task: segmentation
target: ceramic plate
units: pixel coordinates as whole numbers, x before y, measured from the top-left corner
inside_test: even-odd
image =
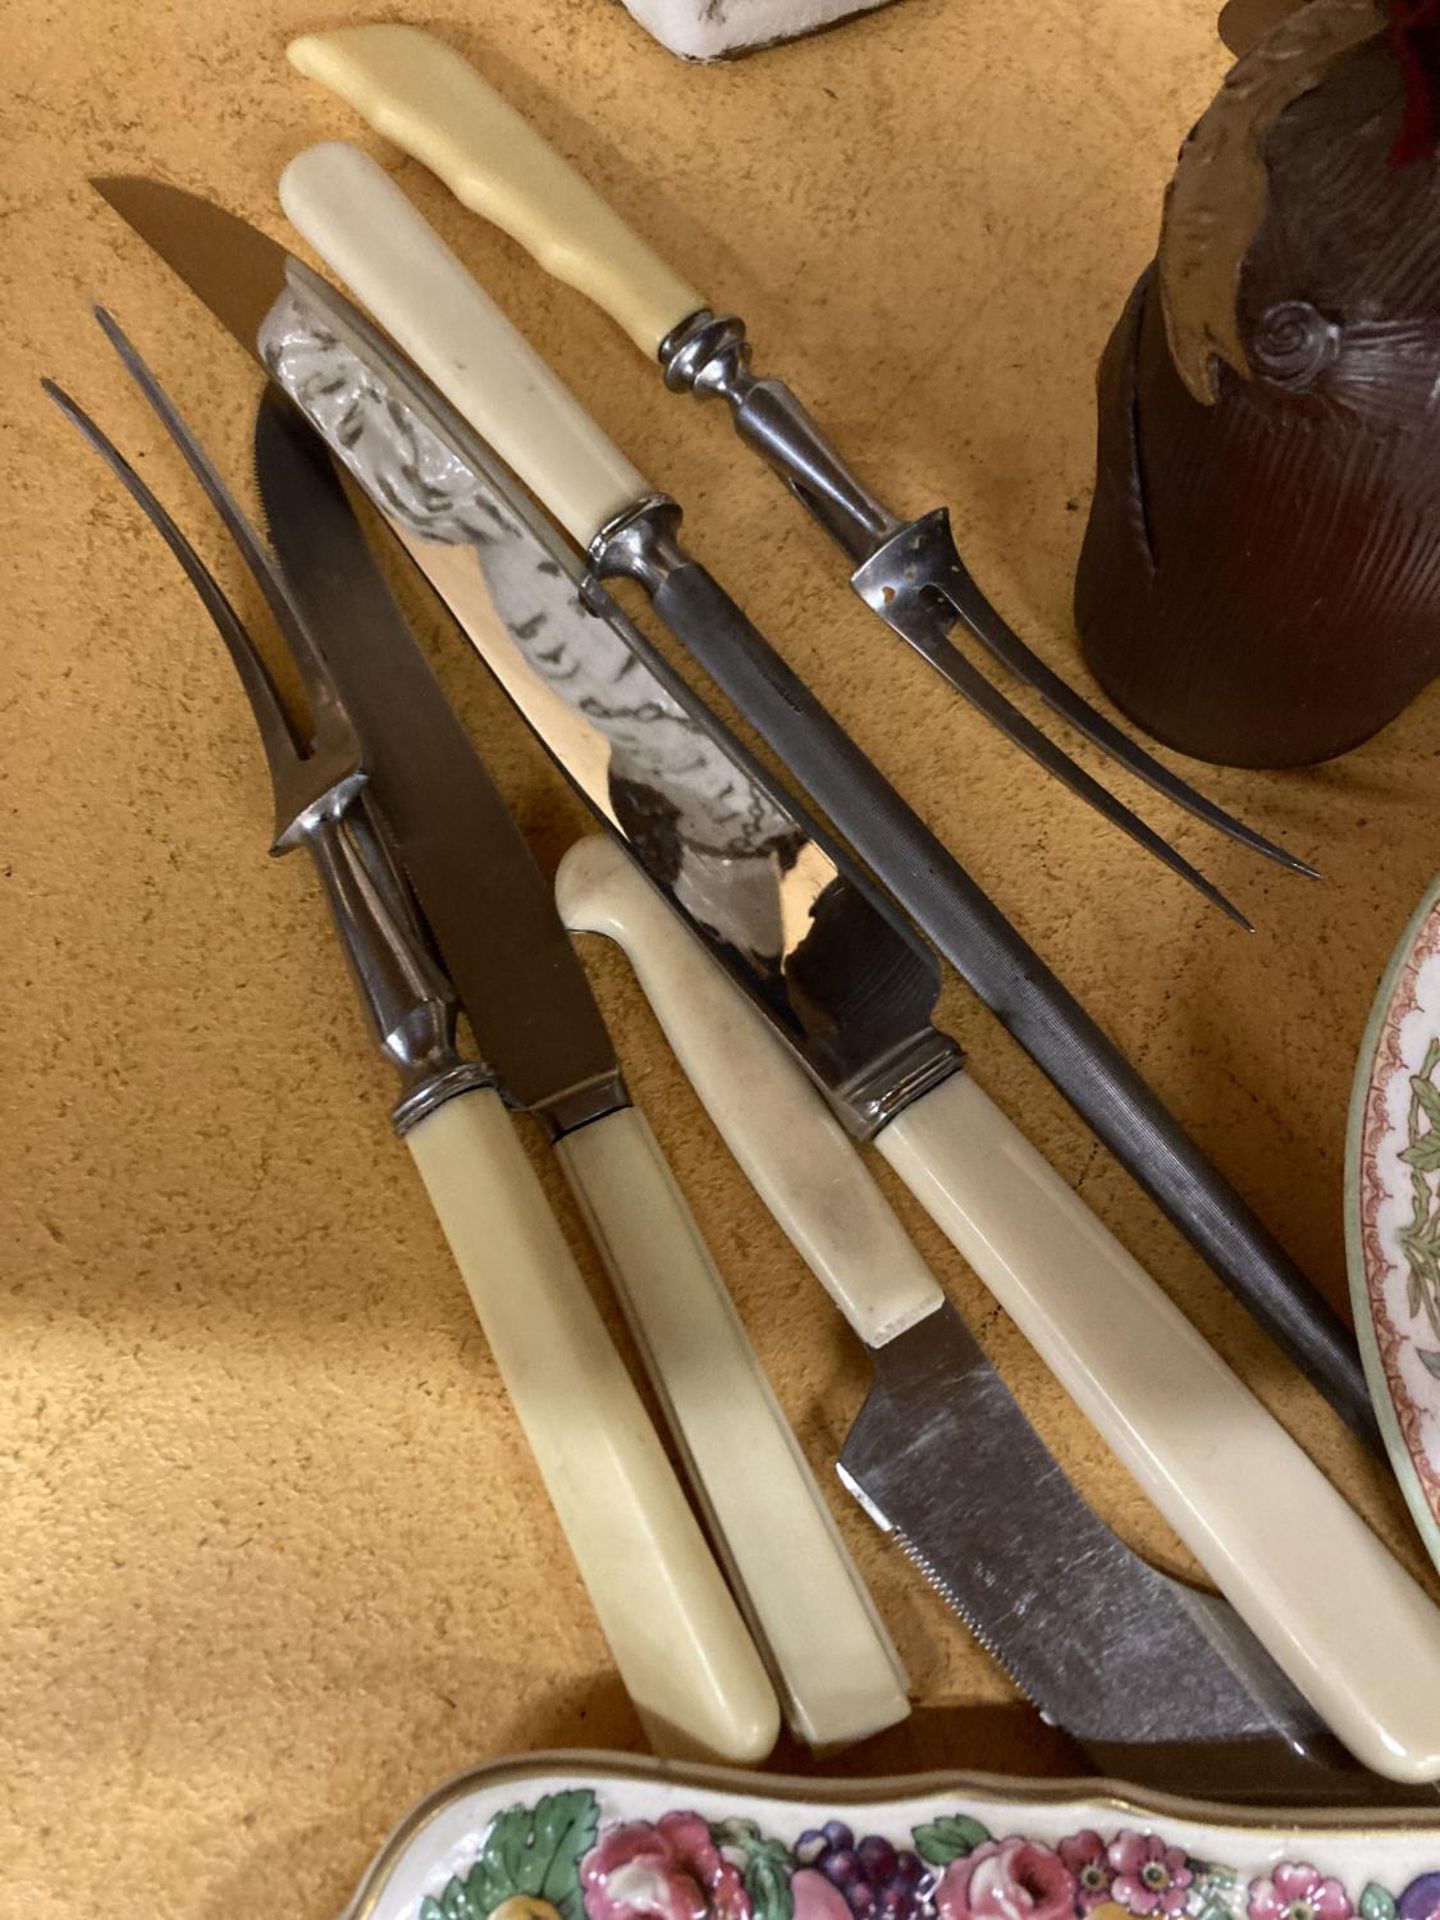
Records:
[[[454,1781],[416,1809],[386,1844],[347,1912],[347,1920],[1132,1920],[1435,1920],[1440,1913],[1440,1825],[1401,1815],[1258,1818],[1157,1799],[1147,1803],[1099,1783],[1033,1785],[978,1776],[850,1785],[635,1763],[600,1755],[560,1754],[496,1764]]]
[[[1348,1267],[1355,1319],[1369,1385],[1397,1476],[1430,1552],[1440,1565],[1440,884],[1439,880],[1426,896],[1398,945],[1381,986],[1361,1051],[1350,1108],[1346,1170]]]

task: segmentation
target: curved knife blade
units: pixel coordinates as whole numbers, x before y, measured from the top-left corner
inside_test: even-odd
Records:
[[[1356,1432],[1380,1452],[1380,1438],[1353,1339],[1250,1208],[1199,1150],[1148,1085],[983,891],[942,849],[944,872],[934,871],[937,846],[846,737],[817,743],[816,725],[830,720],[798,682],[793,696],[813,711],[784,710],[786,764],[814,792],[836,785],[845,817],[859,822],[903,905],[1090,1124]],[[300,327],[294,340],[283,340],[283,300],[304,292],[364,354],[386,354],[383,342],[350,304],[270,240],[198,196],[139,177],[96,181],[97,189],[194,288],[253,355],[286,355],[292,387],[306,383],[313,415],[347,458],[348,437],[360,431],[342,381],[339,399],[326,393],[324,356]],[[673,572],[662,593],[678,604],[688,591],[699,603],[683,611],[691,640],[715,621],[715,655],[723,665],[753,639],[754,673],[767,697],[782,666],[720,591],[693,565]],[[820,1047],[810,1063],[824,1083],[852,1099],[848,1071],[873,1072],[877,1053],[855,1045],[837,1062]],[[454,484],[454,472],[432,434],[429,455],[435,470],[417,465],[415,503],[426,508],[429,490]],[[431,543],[473,537],[459,522],[445,527],[434,513],[426,523]],[[818,1045],[811,1014],[791,1008],[791,1031],[802,1046]],[[845,1042],[851,1030],[826,1015],[828,1030]],[[269,324],[275,337],[262,352],[256,329]],[[381,493],[394,526],[399,498]],[[462,567],[454,548],[436,566]],[[901,857],[902,828],[918,843]],[[860,1004],[875,1005],[878,990],[867,988]],[[414,368],[400,376],[416,392]],[[225,259],[234,258],[234,282],[226,276]],[[752,991],[744,966],[737,976]]]
[[[598,614],[582,600],[579,556],[490,474],[459,421],[422,414],[407,386],[366,393],[384,363],[374,357],[348,374],[351,432],[343,456],[372,497],[396,505],[405,545],[572,782],[622,838],[782,1031],[800,1022],[811,1065],[835,1089],[838,1045],[854,1049],[845,1069],[854,1075],[863,1049],[887,1065],[928,1036],[931,1064],[953,1067],[954,1051],[923,1022],[937,988],[932,961],[869,901],[782,793],[759,779],[714,720],[669,676],[616,608]],[[1084,1739],[1117,1748],[1205,1741],[1246,1752],[1270,1780],[1291,1767],[1309,1779],[1312,1743],[1327,1748],[1317,1720],[1231,1609],[1157,1573],[1122,1544],[1076,1493],[949,1304],[916,1328],[872,1352],[878,1383],[841,1456],[847,1482],[871,1514],[893,1528],[964,1620],[1040,1709]],[[340,391],[341,354],[309,368],[313,393]],[[431,432],[441,433],[450,466],[443,487]]]

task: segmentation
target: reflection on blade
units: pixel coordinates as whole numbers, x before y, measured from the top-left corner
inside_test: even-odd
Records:
[[[797,814],[607,600],[601,616],[582,594],[579,558],[504,488],[472,435],[397,370],[374,335],[306,294],[310,275],[292,269],[294,294],[270,315],[261,341],[267,365],[365,487],[555,758],[750,995],[788,1033],[820,1082],[846,1099],[868,1081],[882,1080],[902,1102],[916,1077],[953,1072],[958,1051],[928,1023],[939,982],[933,958],[839,866],[831,846]],[[842,1460],[855,1492],[941,1575],[955,1607],[1043,1710],[1087,1739],[1129,1743],[1207,1736],[1304,1748],[1316,1720],[1226,1605],[1203,1603],[1135,1557],[1080,1500],[950,1306],[874,1354],[879,1379]],[[957,1513],[978,1521],[968,1552],[953,1533]]]
[[[244,220],[186,190],[142,176],[92,177],[93,188],[158,252],[238,339],[251,346],[276,299],[284,292],[286,255],[283,249]]]

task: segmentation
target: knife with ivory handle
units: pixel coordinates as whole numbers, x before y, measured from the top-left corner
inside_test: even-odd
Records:
[[[109,202],[190,285],[272,378],[279,403],[263,406],[255,432],[256,475],[285,575],[285,592],[323,632],[327,669],[363,733],[365,770],[480,1046],[510,1100],[540,1118],[595,1234],[753,1627],[765,1645],[796,1736],[825,1749],[864,1738],[908,1712],[904,1671],[743,1331],[721,1280],[644,1119],[629,1105],[610,1039],[532,856],[378,573],[324,449],[351,467],[371,442],[364,413],[377,388],[348,389],[332,343],[295,300],[302,287],[364,328],[360,316],[263,234],[199,196],[147,179],[117,178],[96,183]],[[397,401],[383,407],[387,455],[396,463],[371,501],[400,538],[417,512],[427,526],[445,514],[447,459],[433,460]],[[737,1676],[717,1657],[704,1669],[715,1686],[737,1681],[731,1721],[705,1750],[735,1762],[761,1759],[773,1742],[777,1707],[745,1641],[746,1668]],[[569,606],[574,591],[555,565],[538,577]],[[496,534],[460,514],[456,521],[473,538]],[[681,1699],[688,1668],[674,1675]]]
[[[1382,1445],[1353,1336],[1121,1052],[969,875],[678,540],[680,508],[656,494],[501,313],[379,166],[354,148],[331,142],[298,155],[281,178],[281,199],[293,222],[436,386],[590,554],[595,573],[636,578],[666,622],[893,895],[1321,1393],[1378,1452]]]
[[[567,927],[604,935],[621,945],[683,1068],[727,1144],[775,1217],[875,1358],[878,1382],[839,1455],[839,1473],[882,1527],[896,1531],[912,1552],[910,1510],[925,1503],[892,1432],[917,1410],[902,1347],[954,1338],[943,1317],[955,1315],[814,1085],[630,858],[611,841],[594,837],[571,848],[557,874],[557,899]],[[1292,1492],[1304,1505],[1309,1472],[1286,1474],[1288,1446],[1266,1447],[1269,1417],[1239,1388],[1225,1413],[1239,1425],[1214,1438],[1222,1480],[1228,1470],[1232,1512],[1228,1529],[1236,1543],[1252,1532],[1261,1507],[1279,1525]],[[1082,1208],[1071,1196],[1059,1211],[1018,1135],[1010,1143],[1044,1233],[1053,1232],[1056,1264],[1070,1263],[1077,1285],[1085,1284],[1084,1261],[1059,1229]],[[956,1554],[984,1580],[986,1515],[955,1501],[948,1516]],[[1341,1602],[1336,1618],[1363,1637],[1369,1607],[1363,1574]],[[993,1218],[974,1208],[969,1232],[1003,1240],[1014,1225],[992,1192]],[[1203,1394],[1189,1407],[1182,1382],[1161,1387],[1186,1419],[1206,1404]],[[1378,1650],[1370,1678],[1383,1686],[1390,1649]],[[1096,1758],[1125,1772],[1124,1757],[1092,1744]],[[1042,1540],[1036,1543],[1037,1569],[1050,1559]],[[1048,1578],[1065,1578],[1063,1563],[1045,1566]],[[1292,1623],[1298,1638],[1308,1631],[1297,1610]],[[1358,1689],[1368,1684],[1357,1667],[1350,1678]],[[1216,1508],[1210,1523],[1225,1528],[1226,1517]],[[975,1186],[982,1189],[986,1168],[980,1165]]]
[[[839,1091],[854,1130],[876,1132],[885,1157],[1012,1317],[1291,1680],[1350,1749],[1378,1774],[1412,1783],[1440,1776],[1440,1614],[1337,1492],[1126,1251],[941,1046],[927,1020],[908,1044],[869,1061],[869,1077]],[[604,524],[621,494],[646,497],[636,472],[487,298],[394,184],[358,150],[335,144],[309,149],[287,167],[280,193],[289,217],[460,413],[572,531]],[[723,686],[729,651],[745,638],[745,622],[706,574],[677,550],[662,521],[660,565],[721,642],[703,661]],[[771,702],[794,713],[796,689],[777,661],[756,674]],[[1311,1579],[1313,1542],[1322,1539],[1344,1575]],[[635,570],[641,579],[657,550],[643,544]],[[654,595],[661,615],[674,625],[662,588]],[[695,623],[678,622],[693,648]]]

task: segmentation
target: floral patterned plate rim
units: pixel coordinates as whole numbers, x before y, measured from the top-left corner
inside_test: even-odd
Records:
[[[386,1842],[346,1912],[345,1920],[1182,1920],[1436,1920],[1440,1915],[1440,1819],[1398,1812],[1260,1814],[1135,1793],[1105,1782],[1028,1782],[971,1774],[861,1783],[790,1779],[592,1753],[560,1752],[492,1763],[451,1781],[415,1808]]]
[[[1349,1111],[1345,1176],[1347,1261],[1354,1318],[1370,1391],[1395,1473],[1431,1556],[1440,1566],[1440,883],[1438,879],[1422,900],[1394,951],[1378,991],[1359,1055]]]

